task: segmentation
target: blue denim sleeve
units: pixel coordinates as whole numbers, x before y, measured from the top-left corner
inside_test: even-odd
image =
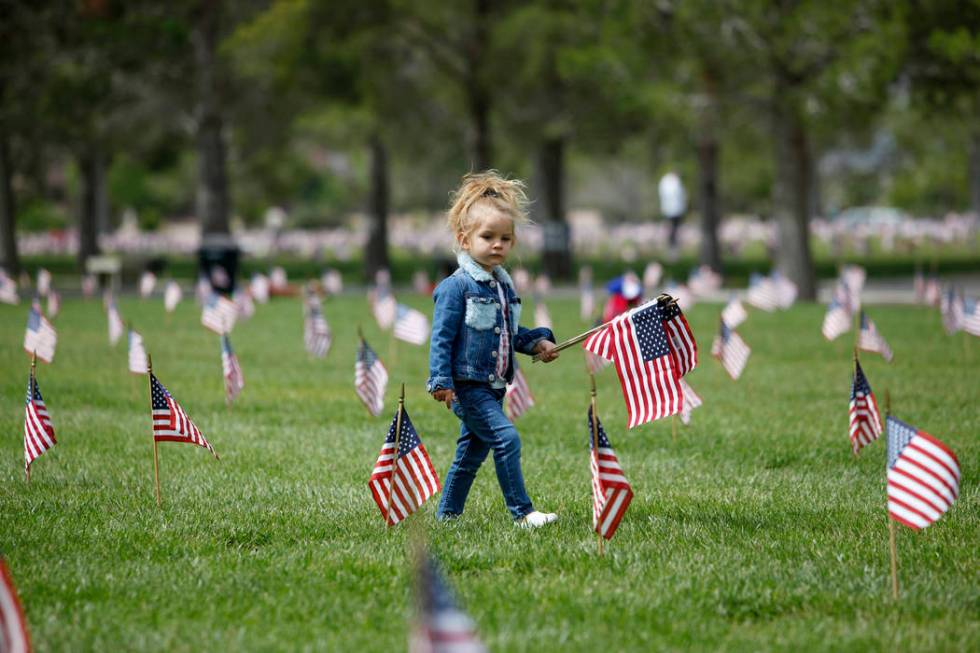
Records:
[[[555,337],[551,329],[544,327],[538,327],[533,329],[529,329],[525,327],[519,326],[518,333],[514,339],[514,347],[516,351],[528,355],[534,355],[534,349],[541,340],[548,340],[553,343],[556,343]]]
[[[454,389],[452,370],[453,346],[464,319],[465,311],[465,301],[458,280],[451,276],[439,284],[433,295],[435,304],[431,334],[429,358],[430,376],[427,382],[427,389],[430,393],[443,388]]]

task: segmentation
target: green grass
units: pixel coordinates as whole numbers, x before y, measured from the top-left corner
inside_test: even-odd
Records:
[[[673,441],[669,420],[625,432],[625,410],[612,369],[599,376],[599,412],[637,496],[603,559],[595,555],[587,452],[588,380],[579,354],[573,350],[551,365],[524,365],[537,403],[519,422],[527,487],[538,508],[559,512],[558,526],[530,533],[511,525],[490,463],[481,470],[462,519],[446,526],[434,522],[435,500],[414,516],[491,651],[806,650],[977,650],[980,646],[980,522],[976,471],[980,342],[944,336],[935,310],[876,306],[870,313],[897,353],[893,365],[867,354],[862,363],[881,404],[887,387],[897,415],[943,439],[958,455],[964,472],[960,499],[940,522],[918,534],[902,527],[898,534],[902,599],[891,601],[884,489],[884,442],[876,442],[855,459],[846,436],[851,340],[826,343],[818,333],[823,307],[806,304],[780,314],[753,313],[740,331],[754,351],[742,380],[733,383],[707,354],[720,307],[700,304],[689,315],[702,348],[702,362],[689,381],[706,401]],[[54,365],[40,365],[39,382],[57,429],[59,444],[34,463],[30,485],[22,477],[22,418],[28,363],[20,347],[27,308],[0,306],[0,549],[19,587],[36,650],[271,650],[404,651],[410,607],[409,528],[386,529],[365,485],[395,406],[398,381],[406,384],[407,408],[442,476],[453,454],[456,418],[424,394],[428,350],[391,342],[377,330],[361,298],[345,297],[324,305],[336,339],[327,359],[311,362],[303,352],[300,302],[283,300],[265,307],[232,334],[248,385],[231,412],[224,406],[218,339],[199,326],[196,306],[185,301],[169,323],[160,301],[122,300],[121,310],[143,333],[160,379],[191,414],[222,457],[217,462],[202,448],[169,443],[159,445],[164,509],[155,507],[146,380],[127,374],[125,344],[110,349],[100,302],[67,301],[57,321],[60,341]],[[393,372],[385,416],[369,417],[352,392],[353,362],[358,323]],[[560,337],[583,330],[572,301],[550,305]],[[428,299],[412,297],[410,303],[429,309]]]

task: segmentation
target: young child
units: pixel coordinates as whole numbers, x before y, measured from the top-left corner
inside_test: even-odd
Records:
[[[516,240],[515,224],[527,221],[526,198],[521,181],[506,180],[493,171],[465,176],[459,189],[453,195],[447,221],[455,237],[459,269],[439,284],[434,293],[435,308],[430,347],[430,377],[426,387],[435,400],[444,402],[462,420],[455,459],[448,471],[438,512],[440,520],[460,516],[477,471],[491,450],[504,500],[516,523],[525,528],[539,527],[557,520],[557,515],[535,511],[526,491],[521,466],[521,444],[518,432],[501,408],[507,384],[513,379],[515,366],[514,351],[538,356],[547,363],[557,358],[552,330],[545,328],[529,329],[519,326],[521,302],[503,265]]]

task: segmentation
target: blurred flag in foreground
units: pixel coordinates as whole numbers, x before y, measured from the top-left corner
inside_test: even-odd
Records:
[[[222,334],[221,339],[221,355],[223,374],[225,383],[226,401],[230,404],[240,393],[244,386],[244,381],[241,369],[239,365],[237,357],[232,348],[227,334]]]
[[[218,456],[214,449],[176,401],[154,375],[150,372],[152,413],[154,436],[155,441],[169,441],[190,443],[206,448],[218,459]]]
[[[382,448],[376,461],[369,483],[373,497],[387,523],[391,525],[398,523],[420,508],[426,500],[440,490],[441,486],[425,448],[406,411],[401,407],[401,431],[396,434],[398,411],[392,421]]]
[[[667,334],[672,355],[679,375],[683,376],[696,368],[698,361],[698,354],[697,345],[692,331],[679,306],[679,301],[672,301],[671,297],[661,296],[658,301],[663,326]]]
[[[47,363],[52,363],[57,343],[57,333],[51,324],[41,313],[39,302],[35,301],[30,310],[23,343],[25,351],[30,354],[36,353],[37,358]]]
[[[411,632],[408,645],[408,653],[484,653],[487,651],[478,638],[473,620],[460,609],[434,559],[424,552],[418,554],[416,577],[416,620]]]
[[[949,509],[959,493],[960,469],[956,456],[946,445],[926,432],[911,426],[889,415],[887,419],[888,457],[887,482],[888,511],[891,518],[915,530],[927,527],[936,521]]]
[[[729,328],[734,329],[747,319],[747,313],[739,299],[733,296],[726,305],[722,312],[721,318]]]
[[[852,449],[855,455],[865,446],[878,438],[882,431],[882,425],[876,400],[868,382],[858,361],[855,358],[855,371],[852,385],[849,408],[849,435],[852,445]]]
[[[844,333],[850,330],[851,326],[851,313],[847,306],[834,297],[828,306],[822,326],[821,332],[826,339],[832,341]]]
[[[388,372],[376,354],[366,341],[362,339],[359,346],[355,366],[355,388],[358,396],[372,415],[376,416],[380,414],[384,406],[384,395],[388,379]]]
[[[612,538],[633,497],[633,491],[625,476],[598,417],[590,406],[588,416],[593,498],[593,523],[595,532],[607,540]]]
[[[23,611],[9,571],[4,560],[0,557],[0,650],[4,653],[30,653],[31,647]]]
[[[690,422],[692,411],[703,404],[702,400],[682,377],[680,383],[683,393],[683,405],[681,413],[681,422],[686,425]]]
[[[147,355],[143,343],[142,335],[130,328],[128,338],[128,361],[129,371],[135,374],[146,374],[148,371],[148,364]]]
[[[750,305],[765,311],[773,311],[779,307],[779,296],[776,288],[771,279],[762,275],[757,273],[753,273],[750,278],[747,294],[747,300]]]
[[[507,385],[505,397],[508,418],[513,421],[520,417],[529,408],[534,405],[534,400],[525,377],[515,361],[514,377],[511,383]]]
[[[42,454],[57,443],[53,426],[51,422],[35,376],[32,369],[28,383],[25,412],[24,441],[25,463],[25,469],[29,470],[31,463]]]
[[[874,322],[862,311],[860,315],[860,328],[858,342],[858,348],[865,351],[881,354],[886,362],[891,362],[893,358],[893,353],[888,344],[878,331]]]
[[[743,371],[751,352],[750,348],[734,330],[729,329],[725,323],[721,322],[719,332],[712,345],[712,355],[720,361],[726,371],[733,380],[737,380]]]
[[[429,322],[427,317],[419,311],[403,304],[398,304],[394,324],[394,336],[399,339],[417,345],[424,345],[428,341],[429,333]]]

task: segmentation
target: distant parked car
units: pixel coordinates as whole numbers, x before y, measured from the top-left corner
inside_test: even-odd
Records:
[[[900,210],[892,207],[878,206],[850,207],[837,215],[833,221],[838,224],[849,227],[868,226],[897,226],[909,218],[911,216]]]

